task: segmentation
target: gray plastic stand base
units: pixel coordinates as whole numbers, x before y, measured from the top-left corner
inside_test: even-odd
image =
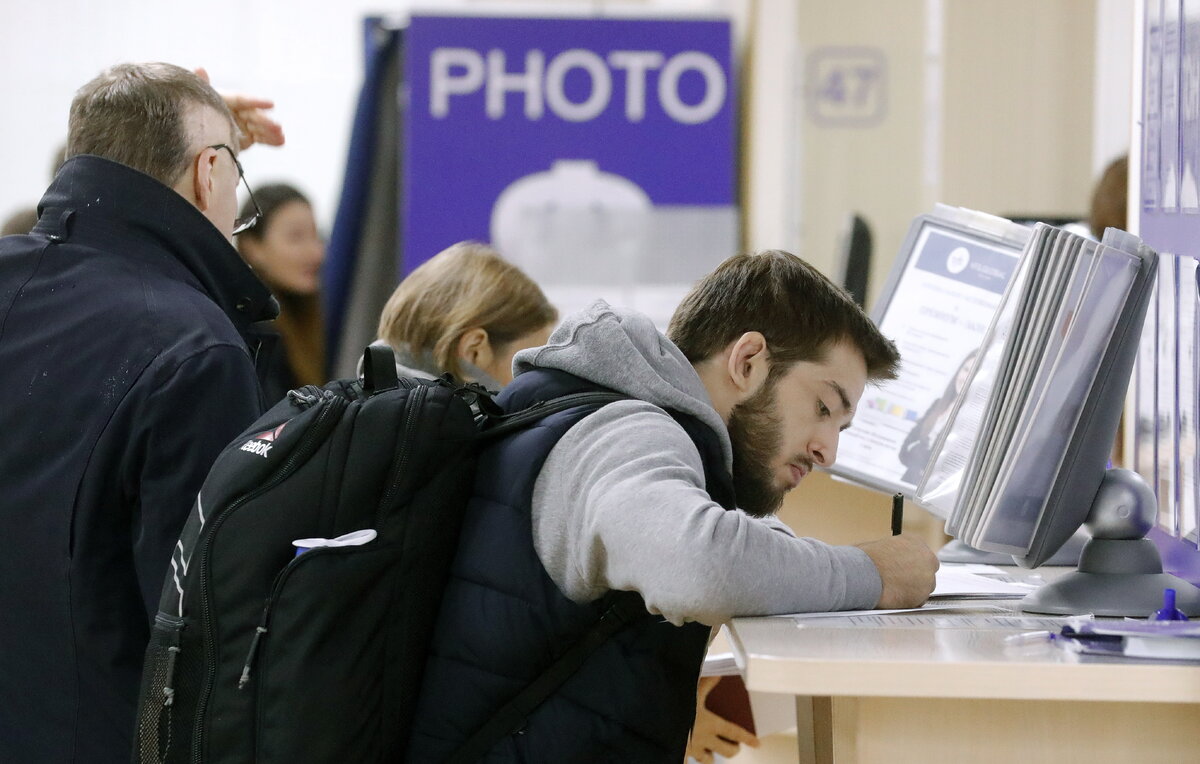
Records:
[[[937,551],[937,559],[943,563],[973,563],[977,565],[1013,565],[1013,555],[1000,552],[989,552],[984,549],[969,547],[957,539],[952,539],[943,547]]]
[[[970,546],[957,539],[953,539],[944,545],[936,554],[939,561],[945,563],[966,563],[996,565],[1014,565],[1013,556],[1004,553],[981,550]]]
[[[1020,606],[1025,612],[1067,615],[1092,614],[1102,616],[1146,618],[1162,607],[1164,589],[1173,588],[1176,592],[1176,607],[1190,617],[1200,616],[1200,589],[1179,577],[1163,572],[1160,554],[1149,539],[1108,539],[1092,538],[1085,546],[1079,562],[1079,569],[1043,586],[1023,599]]]
[[[966,563],[1011,566],[1016,564],[1013,557],[1008,554],[977,549],[968,545],[957,539],[953,539],[936,552],[939,561],[945,563]],[[1082,551],[1088,539],[1085,535],[1073,535],[1043,566],[1076,566],[1079,562]]]

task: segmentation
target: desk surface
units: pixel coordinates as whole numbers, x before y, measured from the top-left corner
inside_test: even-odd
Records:
[[[811,619],[802,623],[787,617],[734,619],[730,628],[732,648],[749,690],[799,695],[830,696],[1119,701],[1182,703],[1200,703],[1200,665],[1123,660],[1073,654],[1047,640],[1012,644],[1004,638],[1028,630],[1028,626],[966,626],[963,611],[949,611],[943,615],[927,614],[917,626],[845,628],[831,620]],[[1016,616],[1016,601],[984,603],[1009,607]],[[980,623],[997,612],[978,611]]]

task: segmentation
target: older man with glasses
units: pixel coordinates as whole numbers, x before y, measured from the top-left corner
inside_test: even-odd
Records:
[[[236,153],[252,140],[283,141],[277,125],[261,116],[262,102],[218,95],[203,76],[165,63],[113,66],[81,88],[71,104],[66,161],[40,202],[38,223],[29,235],[0,238],[0,386],[9,398],[0,408],[0,513],[5,549],[0,556],[0,762],[129,761],[142,660],[173,546],[215,455],[262,411],[255,366],[260,344],[252,325],[276,315],[276,302],[231,245],[232,237],[255,222],[236,218],[242,169]]]

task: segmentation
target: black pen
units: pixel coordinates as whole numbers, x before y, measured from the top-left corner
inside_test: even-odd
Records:
[[[902,531],[903,511],[903,504],[904,498],[902,493],[895,493],[892,498],[891,530],[893,536],[900,535]]]

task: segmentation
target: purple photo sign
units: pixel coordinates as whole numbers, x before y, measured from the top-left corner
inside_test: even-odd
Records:
[[[576,291],[602,287],[626,289],[632,284],[659,284],[695,278],[689,264],[708,266],[733,253],[736,246],[734,89],[729,22],[713,20],[648,20],[435,16],[413,16],[405,41],[405,113],[403,177],[403,253],[406,272],[452,243],[469,238],[492,243],[545,286]]]

